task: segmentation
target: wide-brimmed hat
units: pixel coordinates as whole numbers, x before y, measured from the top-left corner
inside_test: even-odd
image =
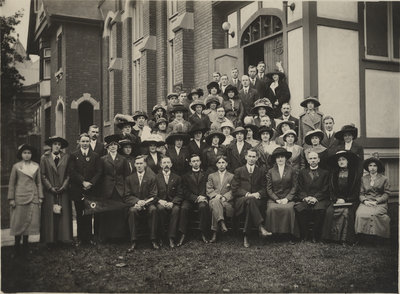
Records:
[[[220,104],[219,99],[215,97],[212,97],[206,100],[206,108],[209,108],[211,103],[216,103],[218,107]]]
[[[123,140],[119,140],[118,143],[120,148],[124,148],[122,147],[129,145],[132,147],[134,146],[134,143],[129,139],[121,139]]]
[[[278,148],[275,148],[270,157],[271,162],[275,162],[276,157],[280,155],[282,155],[286,157],[286,159],[288,159],[292,156],[292,152],[287,151],[285,148],[281,147],[276,147]]]
[[[168,100],[172,98],[173,97],[179,98],[177,97],[179,97],[178,93],[169,93],[167,96],[167,98]]]
[[[306,98],[299,104],[303,107],[307,107],[307,103],[311,101],[314,102],[314,106],[317,107],[321,105],[321,104],[317,98],[315,97],[310,96]]]
[[[226,138],[224,134],[221,132],[217,130],[213,130],[209,132],[205,138],[206,143],[211,146],[212,145],[212,141],[213,137],[218,136],[219,138],[219,145],[220,145],[224,142]]]
[[[175,144],[175,140],[179,139],[183,140],[183,144],[185,145],[189,142],[190,138],[188,134],[181,131],[176,131],[178,132],[171,132],[166,138],[166,140],[165,140],[168,145],[173,145]]]
[[[232,85],[228,85],[225,89],[224,94],[227,95],[229,91],[233,91],[235,96],[239,95],[238,94],[238,90],[237,87],[236,87]]]
[[[243,133],[245,137],[247,133],[247,130],[244,128],[240,126],[238,126],[238,128],[237,126],[231,134],[234,138],[235,137],[237,133]]]
[[[117,143],[119,146],[119,142],[121,139],[121,135],[117,134],[111,134],[113,135],[106,136],[104,139],[105,143],[106,143],[105,147],[107,147],[112,143]]]
[[[162,146],[165,144],[161,136],[154,134],[153,134],[149,136],[144,140],[143,140],[141,144],[143,147],[147,147],[153,144],[157,146],[157,147]]]
[[[220,87],[218,83],[214,81],[210,82],[207,86],[208,92],[209,90],[209,93],[214,86],[217,90],[217,93],[220,93],[221,91]]]
[[[61,149],[67,148],[69,144],[68,143],[64,138],[57,136],[53,136],[51,137],[50,137],[46,140],[43,142],[47,145],[51,147],[54,142],[60,142],[61,144]]]
[[[284,73],[277,70],[275,70],[275,71],[267,73],[266,75],[269,79],[273,79],[273,75],[277,74],[279,76],[280,80],[284,78],[285,78],[285,74]]]
[[[26,144],[24,144],[18,147],[17,155],[17,158],[20,160],[22,160],[22,152],[26,150],[27,150],[31,151],[32,155],[31,160],[36,154],[36,150],[32,145]]]
[[[256,115],[258,115],[258,109],[262,107],[266,109],[266,113],[269,114],[271,114],[273,111],[273,107],[272,109],[269,105],[265,104],[267,103],[263,100],[260,99],[256,101],[253,108],[251,110],[252,113]]]
[[[220,127],[221,131],[224,127],[229,127],[231,130],[232,131],[235,129],[233,124],[231,120],[228,119],[220,125]]]
[[[144,111],[135,111],[134,116],[133,114],[133,118],[135,121],[138,117],[143,116],[144,116],[147,121],[148,118],[147,113]]]
[[[172,113],[181,112],[186,112],[189,110],[182,104],[176,104],[172,106],[174,107],[170,110],[171,115]]]
[[[373,162],[376,163],[376,164],[378,168],[377,172],[379,173],[383,173],[385,170],[385,168],[383,164],[378,158],[374,157],[371,157],[367,159],[363,162],[363,167],[368,173],[368,165]]]
[[[162,110],[165,116],[166,112],[166,109],[160,104],[158,104],[154,106],[152,110],[152,115],[154,115],[158,109],[162,109]]]
[[[288,130],[284,133],[284,134],[280,136],[283,140],[284,141],[286,142],[286,137],[290,134],[294,135],[295,137],[294,143],[295,142],[299,139],[298,138],[296,131],[292,129]]]
[[[350,151],[344,150],[340,150],[335,153],[328,158],[328,164],[332,167],[337,167],[338,165],[338,159],[341,157],[343,157],[347,159],[350,165],[356,164],[357,162],[358,156],[354,153]]]
[[[259,129],[256,125],[252,124],[246,124],[243,126],[245,129],[250,128],[253,132],[253,137],[254,139],[257,135],[258,137]]]
[[[191,104],[190,107],[194,112],[196,107],[198,105],[202,106],[203,110],[207,107],[206,106],[202,100],[196,99],[198,100],[194,100]]]
[[[116,114],[114,118],[114,124],[120,129],[121,129],[126,125],[132,126],[131,127],[135,125],[135,122],[131,115],[124,114]]]
[[[281,128],[283,124],[285,124],[289,125],[290,129],[294,129],[295,127],[295,123],[292,121],[282,121],[277,125],[276,129],[278,132],[278,133],[282,135],[283,134]]]
[[[306,144],[311,145],[312,145],[311,140],[312,137],[315,136],[319,137],[320,139],[320,143],[321,143],[324,137],[324,132],[319,129],[314,129],[316,130],[312,130],[308,132],[307,132],[304,140]]]
[[[200,89],[192,89],[190,93],[188,95],[188,99],[192,100],[192,96],[195,94],[196,94],[200,97],[204,95],[204,94],[203,90],[199,88]]]
[[[162,117],[161,117],[159,118],[158,118],[155,124],[155,127],[159,127],[157,126],[162,123],[166,123],[167,126],[168,124],[168,120],[166,118]]]
[[[261,138],[261,134],[265,132],[268,132],[270,135],[270,140],[271,140],[274,134],[274,130],[270,127],[265,126],[261,126],[258,130],[258,137]]]
[[[351,125],[344,125],[341,129],[341,130],[335,133],[334,137],[339,140],[343,141],[344,139],[344,134],[346,133],[350,133],[353,137],[353,139],[356,139],[358,135],[358,130],[355,126],[350,124]]]
[[[202,132],[203,136],[208,130],[208,127],[203,122],[199,122],[192,125],[188,133],[192,138],[196,132]]]

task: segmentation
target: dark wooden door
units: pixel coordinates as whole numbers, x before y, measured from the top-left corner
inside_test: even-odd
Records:
[[[267,70],[267,72],[276,70],[277,69],[276,64],[276,63],[280,61],[283,67],[285,63],[284,60],[284,52],[282,34],[280,34],[272,38],[268,39],[264,42],[264,60],[267,66],[266,72]]]

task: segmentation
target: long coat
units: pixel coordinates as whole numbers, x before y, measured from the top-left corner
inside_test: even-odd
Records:
[[[252,147],[249,143],[245,142],[240,153],[239,152],[237,147],[236,140],[232,142],[227,146],[226,153],[228,160],[228,165],[227,167],[228,171],[233,172],[237,169],[236,168],[240,167],[246,164],[246,161],[245,156],[247,152],[247,150],[251,149]]]
[[[178,125],[182,126],[182,132],[186,132],[185,133],[189,132],[191,127],[191,123],[185,120],[183,120],[180,122],[178,122],[175,118],[173,121],[168,124],[167,130],[167,134],[169,134],[174,131],[176,131],[176,129]]]
[[[257,90],[253,89],[254,88],[249,87],[249,90],[247,94],[244,93],[244,89],[242,88],[239,92],[239,97],[243,104],[244,108],[244,116],[246,116],[251,115],[251,111],[254,106],[254,102],[260,97],[258,94]]]
[[[251,78],[249,84],[250,88],[254,89],[257,91],[258,97],[263,98],[263,97],[267,97],[267,86],[269,86],[269,83],[264,79],[259,79],[257,75],[255,79],[255,84],[252,83]]]
[[[156,182],[158,195],[158,199],[167,200],[165,201],[171,202],[177,205],[181,204],[183,200],[183,195],[182,182],[181,177],[171,172],[169,176],[168,185],[165,181],[164,175],[162,171],[160,173],[156,175]]]
[[[121,198],[125,195],[125,179],[130,173],[130,169],[128,165],[127,160],[121,155],[117,153],[114,161],[110,154],[106,155],[101,158],[103,175],[102,180],[102,195],[104,199],[109,199],[113,197],[113,193],[114,189],[115,189]]]
[[[96,144],[94,150],[90,144],[90,150],[94,151],[95,152],[100,156],[98,157],[101,157],[105,155],[106,155],[107,152],[105,148],[104,149],[104,144],[100,143],[97,139],[96,142]]]
[[[181,176],[187,172],[188,168],[188,164],[189,156],[190,156],[188,148],[184,146],[181,149],[178,155],[174,146],[169,146],[169,147],[166,152],[166,155],[170,157],[173,165],[172,166],[171,171],[180,176]]]
[[[274,165],[267,173],[266,180],[267,178],[267,193],[269,197],[272,201],[277,201],[275,200],[286,198],[290,201],[292,201],[296,195],[297,189],[297,174],[295,170],[290,165],[285,165],[283,172],[282,179],[280,176],[278,166]]]
[[[305,135],[306,137],[307,132],[317,129],[322,129],[322,124],[323,114],[317,111],[313,114],[312,115],[306,112],[302,113],[299,118],[299,129],[298,136],[299,144],[303,146]]]
[[[68,154],[60,153],[60,158],[57,168],[54,161],[52,155],[42,157],[41,164],[41,172],[44,194],[44,200],[42,206],[41,233],[41,242],[72,241],[72,207],[68,192],[70,177],[68,171],[69,171],[70,157]],[[61,214],[56,216],[53,212],[53,204],[58,204],[62,206]],[[56,196],[49,190],[53,187],[63,189],[63,192]]]
[[[194,113],[189,116],[188,120],[191,125],[202,125],[208,128],[210,128],[211,124],[210,120],[208,115],[202,113],[200,117],[195,113]]]
[[[282,113],[281,112],[281,108],[284,103],[288,103],[290,99],[290,91],[288,86],[286,82],[282,81],[279,81],[278,85],[274,90],[270,89],[270,84],[267,89],[267,96],[266,96],[271,102],[274,107],[274,115],[275,117],[279,117]],[[275,103],[277,100],[279,104],[276,107]]]

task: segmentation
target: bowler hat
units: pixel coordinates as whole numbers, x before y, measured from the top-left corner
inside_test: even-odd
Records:
[[[27,150],[31,151],[32,155],[31,159],[32,158],[34,157],[36,153],[36,149],[31,145],[27,144],[24,144],[20,146],[19,145],[17,153],[17,157],[20,161],[22,158],[22,152],[26,150]]]
[[[207,85],[208,92],[209,91],[210,93],[212,88],[216,88],[217,89],[217,93],[220,93],[221,90],[219,84],[217,82],[213,81],[211,82]]]
[[[57,136],[53,136],[46,140],[45,141],[44,143],[49,146],[53,146],[51,145],[55,142],[60,142],[61,144],[61,148],[63,149],[67,147],[68,147],[69,143],[68,145],[67,139],[66,141],[64,138]]]
[[[311,145],[312,145],[311,140],[312,137],[315,136],[319,137],[320,142],[320,144],[324,137],[324,133],[319,129],[315,129],[308,132],[307,133],[304,140],[306,144]]]
[[[378,169],[377,170],[378,173],[383,173],[385,170],[385,168],[383,164],[378,158],[374,157],[370,157],[364,161],[363,166],[364,170],[368,171],[369,173],[368,166],[369,164],[373,162],[377,165]]]
[[[310,96],[306,98],[299,104],[303,107],[307,107],[307,103],[311,101],[312,102],[314,102],[314,106],[317,107],[321,105],[321,104],[317,98],[315,97]]]
[[[275,71],[267,73],[266,75],[269,79],[273,79],[273,75],[276,75],[274,74],[278,75],[280,80],[283,80],[281,79],[285,78],[285,74],[284,73],[277,70],[275,70]]]
[[[228,85],[225,89],[224,94],[227,95],[229,91],[233,91],[235,96],[239,95],[238,94],[238,90],[237,87],[236,87],[232,85]]]
[[[358,158],[356,154],[350,151],[344,150],[339,150],[328,158],[328,162],[331,167],[338,167],[338,159],[341,157],[343,157],[347,159],[350,165],[353,165],[357,163],[357,160]]]
[[[225,136],[223,133],[217,130],[214,130],[209,132],[205,139],[206,143],[211,146],[212,144],[212,139],[216,136],[220,137],[219,138],[219,143],[217,144],[221,145],[224,142],[226,137]]]
[[[176,93],[169,93],[167,96],[167,98],[168,100],[172,98],[173,97],[179,98],[178,97],[180,96]]]
[[[275,162],[276,157],[280,155],[282,155],[286,157],[286,159],[288,159],[292,156],[292,152],[287,151],[285,148],[281,147],[276,147],[278,148],[275,148],[271,155],[271,162]]]
[[[345,133],[349,133],[353,136],[353,140],[357,138],[358,132],[358,130],[354,125],[350,124],[351,125],[346,125],[342,127],[340,131],[336,132],[334,136],[337,139],[343,141],[344,139],[344,135]]]
[[[137,118],[141,116],[145,117],[146,121],[148,118],[147,113],[144,111],[142,111],[138,110],[137,112],[136,110],[133,116],[133,119],[136,120]]]

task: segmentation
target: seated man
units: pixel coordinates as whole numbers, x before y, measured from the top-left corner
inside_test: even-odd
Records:
[[[208,199],[206,196],[206,182],[207,180],[206,173],[200,169],[201,162],[199,154],[191,155],[189,164],[191,167],[191,171],[186,173],[182,177],[182,181],[184,200],[181,209],[179,224],[179,229],[182,234],[181,238],[177,246],[181,246],[184,242],[187,231],[187,227],[189,219],[189,213],[196,204],[200,214],[200,229],[202,233],[202,239],[205,244],[209,242],[206,236],[209,230],[210,214]]]
[[[135,165],[136,171],[130,175],[125,179],[125,202],[129,203],[133,205],[129,210],[128,221],[132,245],[128,250],[128,252],[134,251],[136,247],[138,219],[141,217],[148,217],[148,224],[150,228],[150,238],[154,249],[159,249],[159,245],[157,243],[157,226],[158,218],[157,209],[155,203],[157,203],[157,188],[155,175],[150,169],[146,169],[145,156],[140,155],[135,158]]]
[[[247,163],[243,166],[236,169],[232,183],[232,192],[235,199],[235,215],[239,216],[245,213],[245,222],[243,231],[244,233],[244,247],[248,248],[250,245],[247,236],[250,231],[252,222],[259,229],[261,236],[266,237],[272,234],[266,230],[263,225],[264,220],[260,211],[265,209],[266,205],[266,177],[264,169],[255,165],[258,159],[258,155],[256,150],[252,148],[247,150],[245,158]]]
[[[175,245],[174,240],[176,238],[176,234],[179,216],[180,209],[183,199],[183,194],[181,183],[181,178],[177,175],[171,172],[172,162],[169,157],[163,157],[161,160],[161,171],[156,176],[156,182],[158,194],[158,200],[157,207],[158,211],[161,236],[164,237],[164,225],[167,219],[167,214],[170,214],[168,229],[169,246],[174,249]]]
[[[300,235],[302,240],[307,240],[309,222],[313,221],[312,231],[313,235],[311,241],[315,242],[321,238],[322,228],[326,210],[330,204],[329,185],[329,172],[318,167],[320,160],[316,152],[313,151],[308,154],[307,160],[310,166],[299,171],[298,180],[298,197],[301,202],[296,203],[294,207],[300,228]]]
[[[212,220],[211,229],[213,232],[212,239],[209,241],[212,243],[216,242],[217,236],[218,227],[220,227],[223,233],[227,232],[227,228],[224,219],[224,211],[227,217],[232,217],[234,212],[233,205],[233,201],[231,187],[231,183],[233,178],[233,174],[229,173],[226,169],[228,164],[226,156],[221,155],[217,157],[217,161],[216,165],[218,169],[218,171],[209,175],[206,187],[207,196],[210,198],[209,204],[212,214]]]

